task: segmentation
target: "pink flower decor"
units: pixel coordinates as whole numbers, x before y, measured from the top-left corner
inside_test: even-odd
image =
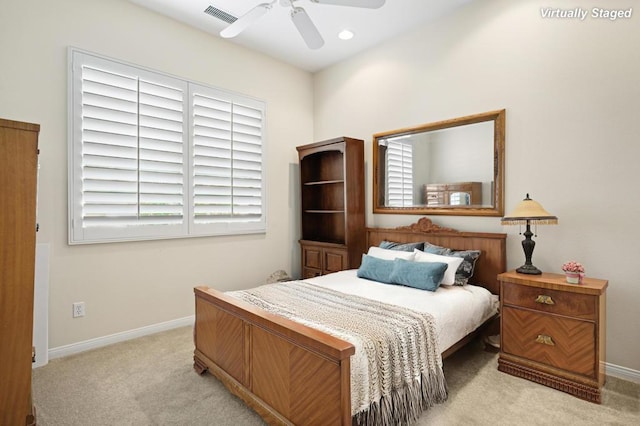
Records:
[[[565,262],[562,266],[562,270],[566,272],[579,273],[584,273],[584,268],[582,264],[574,261],[567,261],[569,262]]]

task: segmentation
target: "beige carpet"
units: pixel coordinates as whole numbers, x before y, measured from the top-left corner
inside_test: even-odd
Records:
[[[188,327],[161,333],[52,361],[47,365],[34,370],[33,383],[38,425],[229,425],[238,426],[263,424],[260,418],[233,396],[211,375],[197,376],[192,367],[192,330]],[[640,386],[611,377],[605,386],[602,405],[592,404],[555,390],[496,371],[497,355],[485,351],[481,342],[474,342],[445,361],[445,372],[449,387],[449,400],[424,414],[416,425],[640,425]]]

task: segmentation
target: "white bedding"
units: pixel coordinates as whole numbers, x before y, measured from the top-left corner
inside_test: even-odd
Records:
[[[385,284],[356,277],[357,269],[342,271],[318,277],[305,279],[306,282],[338,291],[408,308],[417,311],[430,313],[435,317],[440,349],[443,352],[472,331],[497,312],[498,304],[498,297],[492,294],[485,288],[471,285],[459,286],[441,286],[434,292],[426,291],[398,285]]]

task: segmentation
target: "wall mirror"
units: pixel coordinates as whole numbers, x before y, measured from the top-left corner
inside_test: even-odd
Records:
[[[505,123],[505,110],[499,110],[375,134],[373,138],[373,213],[441,215],[498,216],[503,216]]]

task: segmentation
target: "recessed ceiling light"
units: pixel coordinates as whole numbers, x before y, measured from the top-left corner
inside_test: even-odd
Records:
[[[353,38],[354,37],[354,33],[352,31],[345,29],[346,30],[342,30],[338,35],[339,38],[343,40],[349,40]]]

